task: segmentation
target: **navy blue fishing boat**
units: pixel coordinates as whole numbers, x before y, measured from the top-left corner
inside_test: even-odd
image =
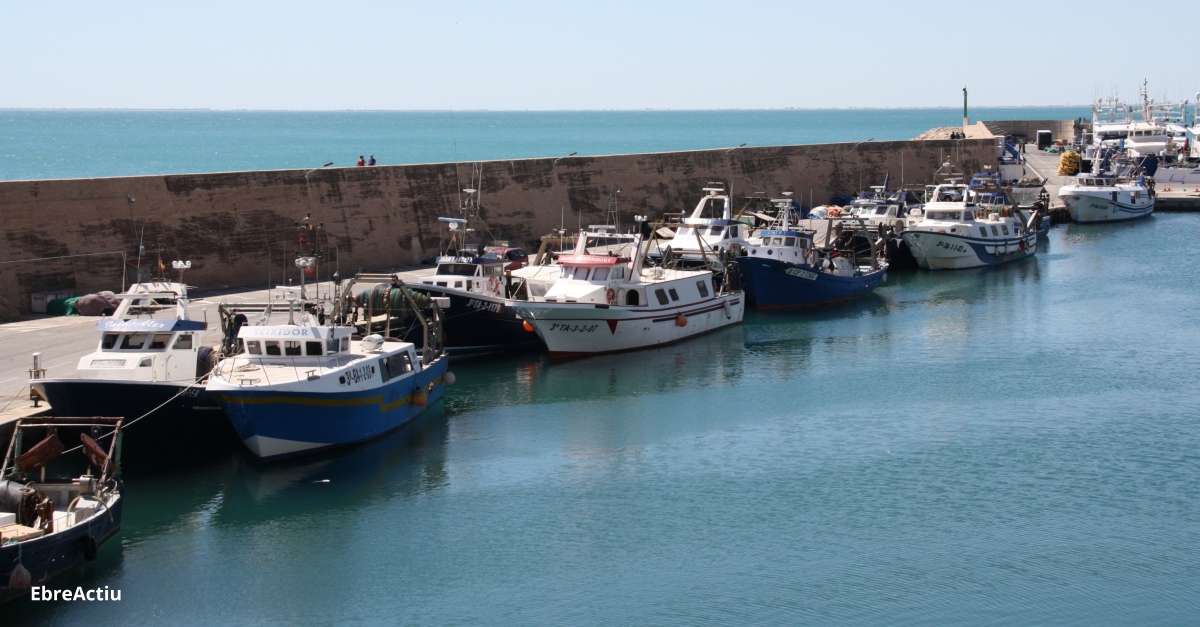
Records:
[[[101,545],[120,530],[122,515],[122,486],[119,463],[123,418],[75,418],[33,417],[18,420],[0,470],[0,603],[50,592],[42,586],[80,562],[94,560]],[[84,475],[46,478],[46,468],[63,469],[69,466],[57,458],[78,450],[92,471]],[[85,594],[87,600],[120,600],[119,592],[105,589],[88,590]],[[43,438],[25,451],[21,446],[29,436],[37,434]],[[80,443],[68,451],[63,441]],[[115,598],[106,598],[111,592],[118,594]]]
[[[842,251],[836,246],[828,250],[821,250],[814,246],[812,233],[789,228],[790,199],[774,201],[780,209],[781,228],[761,231],[759,240],[754,242],[737,257],[749,305],[760,309],[813,307],[844,302],[870,294],[886,277],[888,264],[879,260],[879,254],[871,254],[869,265],[859,265],[853,250]],[[847,231],[842,235],[850,235],[852,240],[855,232]]]

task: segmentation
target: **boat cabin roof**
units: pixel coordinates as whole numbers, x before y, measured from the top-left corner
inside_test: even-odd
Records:
[[[764,230],[760,232],[761,237],[776,236],[794,237],[812,239],[812,234],[789,230]]]
[[[265,339],[310,340],[350,337],[355,330],[351,327],[335,327],[292,325],[266,325],[262,326],[242,326],[238,332],[238,338],[243,339]]]
[[[156,332],[197,331],[206,330],[207,326],[205,322],[179,319],[106,319],[98,322],[95,328],[96,331],[107,332]]]

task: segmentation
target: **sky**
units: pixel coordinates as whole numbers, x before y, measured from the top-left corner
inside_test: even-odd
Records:
[[[742,109],[960,106],[964,84],[976,106],[1082,105],[1114,91],[1132,100],[1144,78],[1154,96],[1195,100],[1200,74],[1193,56],[1122,44],[1120,29],[1099,35],[1088,15],[1154,15],[1148,6],[1130,13],[1130,4],[1095,0],[1085,5],[1043,2],[886,2],[847,0],[840,2],[574,1],[338,2],[293,1],[39,2],[0,0],[0,108],[189,108],[303,110],[413,110]]]

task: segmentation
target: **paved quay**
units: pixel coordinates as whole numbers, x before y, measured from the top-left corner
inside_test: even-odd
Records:
[[[80,358],[94,351],[98,340],[94,329],[99,318],[80,316],[49,317],[35,315],[23,320],[0,324],[0,429],[19,418],[43,411],[47,406],[43,401],[37,409],[29,399],[27,383],[34,353],[41,353],[41,362],[48,378],[73,377]],[[214,346],[221,341],[217,308],[221,303],[258,302],[266,300],[272,290],[248,288],[213,291],[197,290],[191,292],[191,316],[197,319],[207,319],[209,328],[201,342]],[[402,280],[409,281],[433,273],[433,267],[405,267],[385,271],[398,274]],[[333,285],[323,281],[318,287],[324,295]]]

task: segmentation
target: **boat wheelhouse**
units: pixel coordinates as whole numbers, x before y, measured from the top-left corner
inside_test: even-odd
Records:
[[[705,193],[690,215],[681,218],[679,224],[670,224],[676,229],[673,237],[667,244],[650,253],[654,260],[666,255],[693,265],[722,251],[729,251],[748,244],[749,226],[733,219],[733,197],[726,191],[721,183],[711,182],[701,190]]]
[[[1015,215],[1004,216],[994,205],[981,207],[969,201],[964,189],[963,200],[954,202],[942,201],[928,203],[919,221],[913,222],[900,234],[920,267],[928,269],[966,269],[996,265],[1033,256],[1036,252],[1037,226],[1024,224]],[[1036,214],[1029,219],[1040,224],[1040,219]]]

